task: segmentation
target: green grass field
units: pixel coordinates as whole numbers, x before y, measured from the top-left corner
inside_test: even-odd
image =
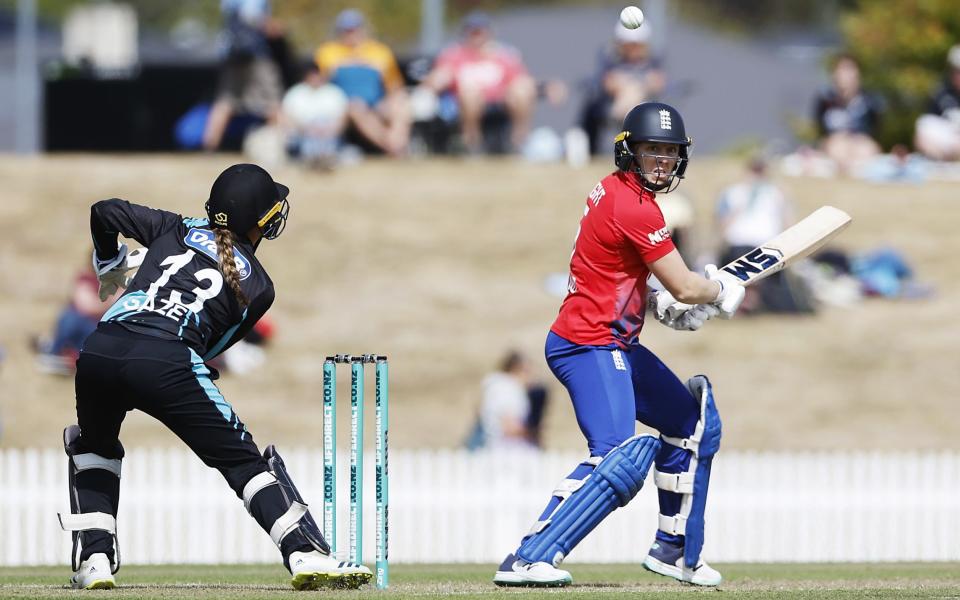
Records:
[[[906,564],[797,564],[755,565],[737,564],[717,565],[726,578],[724,584],[715,590],[687,586],[646,572],[637,565],[570,565],[575,579],[574,586],[562,589],[500,589],[491,584],[492,569],[491,565],[402,565],[391,568],[391,588],[383,593],[371,587],[358,591],[293,592],[283,567],[271,565],[212,566],[208,565],[172,566],[125,566],[119,575],[119,588],[112,591],[81,592],[84,597],[97,595],[142,599],[179,598],[236,598],[251,599],[288,597],[292,594],[319,594],[363,598],[388,595],[392,598],[443,597],[496,599],[521,596],[525,599],[554,597],[573,598],[613,597],[629,594],[631,598],[656,598],[665,600],[699,594],[723,593],[723,600],[746,598],[960,598],[960,565],[953,563],[910,563]],[[75,597],[77,593],[65,585],[65,569],[44,567],[0,569],[0,598],[54,598]]]

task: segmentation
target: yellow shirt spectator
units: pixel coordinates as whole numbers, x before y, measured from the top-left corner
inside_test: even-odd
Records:
[[[389,92],[403,85],[403,78],[392,51],[384,44],[371,40],[365,40],[354,46],[350,46],[339,41],[326,42],[317,49],[315,59],[322,73],[329,77],[330,82],[338,86],[352,99],[357,98],[363,100],[368,106],[374,106]]]

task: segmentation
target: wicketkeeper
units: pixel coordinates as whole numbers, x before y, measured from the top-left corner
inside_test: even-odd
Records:
[[[78,424],[64,430],[64,445],[69,459],[70,515],[61,515],[62,528],[73,532],[73,587],[89,589],[113,588],[121,560],[116,530],[123,448],[117,436],[126,413],[137,408],[164,423],[207,464],[220,472],[254,518],[279,548],[295,589],[315,589],[322,586],[357,587],[371,579],[371,571],[362,565],[337,561],[272,445],[262,455],[243,423],[212,381],[217,377],[203,364],[244,337],[274,301],[274,287],[254,253],[262,239],[275,239],[284,228],[289,208],[287,187],[274,182],[267,172],[255,165],[239,164],[226,169],[214,182],[206,208],[207,218],[189,218],[112,198],[92,205],[91,228],[95,248],[93,259],[102,299],[124,286],[128,290],[112,305],[93,334],[87,339],[77,361],[76,390]],[[118,234],[135,240],[149,250],[128,253],[126,244],[118,244]],[[139,264],[139,269],[131,281],[129,272]],[[164,489],[155,490],[162,501]]]

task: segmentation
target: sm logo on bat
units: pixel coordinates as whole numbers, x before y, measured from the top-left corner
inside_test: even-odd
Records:
[[[731,263],[722,268],[723,270],[735,276],[745,282],[755,278],[759,274],[779,265],[783,256],[782,252],[774,248],[770,248],[758,247]]]

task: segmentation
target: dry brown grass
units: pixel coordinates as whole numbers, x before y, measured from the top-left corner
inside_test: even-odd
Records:
[[[553,382],[541,359],[543,339],[560,303],[541,286],[546,274],[564,271],[585,194],[609,168],[606,161],[581,170],[498,161],[372,162],[327,176],[286,168],[274,174],[293,189],[291,221],[282,239],[262,245],[260,253],[278,288],[273,314],[280,328],[267,368],[251,376],[222,378],[222,390],[260,442],[318,445],[322,356],[334,352],[381,352],[391,355],[391,441],[400,446],[451,446],[461,441],[473,418],[480,380],[507,347],[519,347],[536,356],[542,376]],[[801,215],[829,202],[850,212],[856,221],[841,237],[843,247],[862,250],[887,243],[906,252],[921,278],[938,286],[936,298],[921,302],[868,301],[854,310],[829,309],[811,318],[755,318],[713,323],[698,334],[676,333],[652,324],[643,340],[682,376],[703,372],[712,377],[725,422],[725,448],[960,448],[955,406],[959,396],[957,339],[960,332],[956,226],[960,219],[957,184],[931,184],[920,187],[878,186],[853,181],[783,180]],[[236,156],[64,156],[0,158],[2,250],[0,254],[0,331],[9,356],[0,370],[0,412],[5,425],[2,446],[49,446],[58,444],[60,428],[73,420],[72,381],[36,374],[25,342],[31,334],[47,331],[68,291],[74,272],[86,262],[89,250],[88,205],[96,199],[114,196],[198,216],[213,177]],[[716,190],[739,174],[735,162],[699,158],[682,188],[697,203],[703,231]],[[550,447],[580,447],[582,443],[564,391],[555,386],[546,435]],[[122,439],[139,445],[176,443],[172,435],[143,415],[131,415]]]

